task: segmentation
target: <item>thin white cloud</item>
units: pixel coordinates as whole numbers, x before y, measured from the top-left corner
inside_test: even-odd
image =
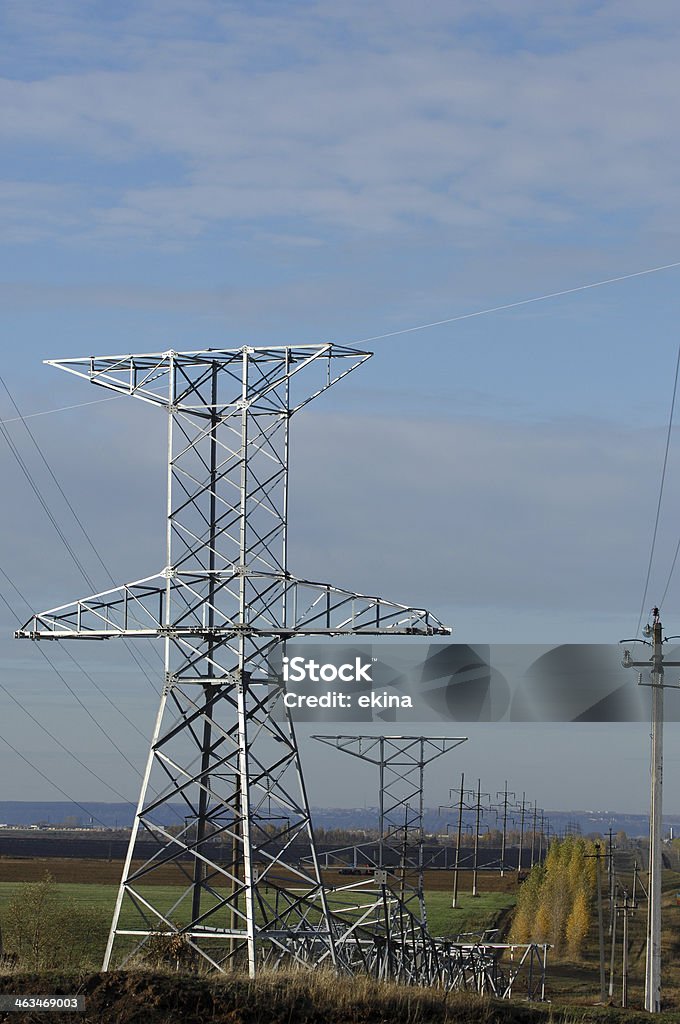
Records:
[[[509,19],[498,4],[481,23],[477,4],[433,5],[417,16],[402,4],[379,36],[377,14],[363,5],[307,5],[267,14],[238,5],[202,5],[191,18],[187,4],[173,4],[163,27],[161,8],[148,2],[134,18],[113,22],[79,19],[101,66],[58,70],[1,83],[0,134],[6,146],[40,145],[45,156],[31,165],[36,180],[50,180],[49,154],[55,146],[85,158],[81,219],[83,230],[150,237],[194,237],[216,223],[251,222],[261,225],[276,218],[296,218],[303,233],[342,229],[389,233],[422,222],[471,231],[483,226],[502,230],[523,223],[562,226],[616,212],[640,219],[680,210],[680,189],[673,171],[679,155],[674,113],[680,73],[676,58],[680,20],[666,7],[645,25],[634,5],[580,6],[560,17],[538,16],[540,4],[522,4]],[[94,212],[87,177],[99,173],[105,173],[111,193]],[[67,7],[62,32],[56,19],[55,50],[67,52],[77,18]],[[102,45],[108,29],[113,57],[104,60]],[[129,165],[132,185],[116,169]],[[162,33],[152,46],[154,28]]]
[[[72,186],[16,181],[0,181],[0,222],[3,226],[2,230],[3,242],[7,244],[12,242],[33,243],[57,234],[66,234],[82,223],[82,211],[77,208],[76,190]]]

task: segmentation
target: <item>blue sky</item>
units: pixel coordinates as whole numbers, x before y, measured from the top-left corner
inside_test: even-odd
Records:
[[[502,3],[436,2],[422,10],[407,2],[230,3],[172,0],[109,4],[7,0],[0,11],[0,286],[3,376],[24,413],[97,399],[85,385],[40,365],[45,358],[110,352],[329,340],[349,342],[680,260],[677,109],[680,13],[671,2]],[[426,605],[453,625],[461,642],[614,642],[635,629],[647,565],[677,348],[680,268],[375,343],[375,358],[299,419],[294,440],[291,562],[299,574]],[[163,418],[118,400],[30,420],[42,448],[98,546],[122,581],[155,572],[162,564]],[[561,768],[541,780],[543,804],[587,803],[605,751],[634,750],[625,783],[603,777],[597,803],[637,811],[646,803],[646,733],[587,736],[548,726],[541,736],[481,734],[465,747],[468,766],[521,787],[543,757],[569,758],[574,742],[588,752],[567,783]],[[1,564],[38,610],[84,594],[87,590],[5,449]],[[1,646],[7,684],[105,776],[115,772],[133,796],[137,782],[88,730],[33,649],[6,641]],[[106,798],[106,793],[8,704],[3,719],[34,760],[76,796]],[[142,696],[130,659],[89,648],[75,652],[136,716],[150,726],[154,695]],[[680,458],[673,439],[649,605],[662,588],[677,539]],[[145,752],[65,659],[73,683],[137,761]],[[75,544],[83,541],[20,428],[12,433]],[[669,632],[679,632],[680,571],[663,609]],[[25,771],[21,795],[50,796],[45,782]],[[669,746],[667,807],[678,811]],[[6,781],[18,769],[13,755],[0,751]],[[103,588],[108,581],[86,549],[82,556]],[[340,792],[311,794],[315,802],[344,802]],[[0,392],[0,416],[14,415]]]

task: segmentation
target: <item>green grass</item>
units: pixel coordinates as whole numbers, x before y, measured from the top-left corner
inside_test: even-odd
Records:
[[[100,909],[112,915],[119,886],[108,884],[102,885],[91,883],[55,883],[54,890],[57,896],[67,904]],[[138,886],[138,891],[163,911],[171,907],[182,891],[179,886]],[[36,883],[12,882],[0,882],[0,914],[7,902],[27,885],[31,885]]]
[[[55,883],[54,890],[64,900],[77,905],[105,909],[112,911],[118,887],[113,885],[84,884],[76,883]],[[11,898],[22,891],[26,885],[31,885],[36,883],[16,882],[0,882],[0,912]]]
[[[501,892],[483,893],[476,897],[466,894],[459,894],[458,905],[455,910],[451,906],[451,894],[444,892],[430,892],[425,894],[429,930],[435,937],[470,932],[478,932],[482,930],[495,927],[500,916],[515,904],[515,894]]]
[[[22,965],[28,968],[67,968],[79,963],[85,968],[96,969],[102,962],[118,889],[117,885],[86,883],[49,883],[48,906],[41,912],[35,895],[46,883],[0,882],[0,924],[4,933],[7,952],[19,954]],[[474,898],[468,894],[461,894],[456,910],[451,909],[451,893],[434,890],[425,896],[431,935],[453,937],[462,933],[477,933],[495,926],[498,919],[513,903],[511,894],[493,892]],[[138,890],[160,914],[179,927],[191,921],[191,893],[177,886],[149,886]],[[163,929],[163,922],[147,910],[145,919],[127,896],[123,902],[119,927],[136,929],[147,927]],[[358,904],[371,904],[379,900],[379,892],[362,892],[359,901],[355,892],[332,893],[331,908],[337,911]],[[231,925],[231,913],[228,907],[220,906],[214,914],[203,919],[203,924],[222,927]],[[137,946],[138,939],[121,937],[118,941],[116,963]],[[307,920],[318,920],[318,912],[314,907]],[[210,908],[205,897],[201,905],[203,913]],[[34,935],[40,935],[38,948],[34,942]],[[345,914],[351,919],[355,914],[348,909]],[[180,896],[182,902],[174,906]]]
[[[459,894],[459,906],[454,910],[451,906],[451,893],[434,890],[425,894],[429,928],[433,935],[450,935],[468,932],[477,932],[486,928],[494,927],[499,916],[508,908],[514,905],[514,895],[498,892],[486,893],[474,898],[469,894]],[[55,894],[69,906],[93,908],[109,916],[113,913],[118,887],[114,885],[101,885],[89,883],[54,883]],[[161,912],[168,912],[182,891],[177,886],[151,886],[140,890]],[[28,883],[0,882],[0,915],[10,899]],[[123,906],[122,925],[129,926],[138,923],[134,909],[126,899]],[[186,898],[172,917],[179,923],[189,919],[189,902]],[[349,902],[354,898],[351,894],[334,894],[334,900],[341,896]]]

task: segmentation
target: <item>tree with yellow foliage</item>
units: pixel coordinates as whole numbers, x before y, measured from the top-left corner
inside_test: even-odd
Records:
[[[573,959],[578,959],[582,952],[584,943],[587,937],[590,926],[590,901],[585,891],[582,887],[576,894],[571,912],[566,922],[566,945],[569,956]]]
[[[522,943],[530,942],[535,929],[535,923],[539,905],[540,893],[543,882],[545,871],[542,865],[536,865],[523,883],[519,892],[516,908],[513,918],[510,935],[511,941]]]
[[[590,909],[595,890],[596,877],[593,846],[580,838],[568,837],[561,841],[556,840],[552,842],[544,865],[534,868],[520,890],[511,933],[513,941],[550,943],[559,954],[565,947],[570,957],[579,958],[590,927]]]

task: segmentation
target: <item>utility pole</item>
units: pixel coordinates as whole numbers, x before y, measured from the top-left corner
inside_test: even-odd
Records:
[[[456,909],[458,902],[459,876],[460,868],[460,856],[463,826],[463,811],[474,809],[473,805],[465,803],[465,796],[472,797],[474,794],[472,790],[465,790],[464,785],[464,771],[461,776],[458,804],[458,813],[456,847],[453,870],[454,877],[452,899],[452,908]],[[452,788],[449,792],[449,800],[452,796],[454,791]],[[450,805],[446,805],[447,811],[454,808]],[[440,814],[443,805],[438,808]],[[449,827],[447,824],[447,833]]]
[[[503,796],[503,827],[502,836],[501,855],[500,876],[504,876],[507,837],[508,800],[509,793],[507,780],[505,780],[504,791],[496,793],[496,798]],[[514,792],[510,794],[514,798],[516,797]]]
[[[475,812],[476,810],[474,843],[473,866],[472,895],[474,897],[478,896],[477,886],[478,878],[478,863],[480,818],[483,814],[481,803],[481,796],[484,795],[490,798],[490,794],[485,793],[481,794],[481,779],[478,779],[478,783],[476,797]]]
[[[521,813],[520,836],[517,868],[518,878],[521,873],[522,867],[522,858],[524,835],[525,813],[526,807],[526,803],[525,799],[526,795],[523,791],[521,806]]]
[[[632,899],[634,906],[637,906],[636,897],[637,884],[638,876],[638,863],[636,859],[634,862],[633,884],[632,891]]]
[[[637,905],[634,896],[631,898],[626,888],[619,890],[617,884],[617,890],[619,894],[619,898],[615,904],[616,917],[620,913],[622,917],[622,961],[621,984],[621,1007],[627,1009],[629,956],[629,927],[628,923],[630,915],[635,911]],[[616,923],[612,933],[610,973],[608,994],[610,1003],[613,999],[614,989],[614,976],[616,933]],[[633,892],[635,888],[635,876],[634,874]]]
[[[660,1012],[661,960],[661,867],[662,790],[663,778],[663,680],[662,625],[658,619],[653,626],[651,769],[649,873],[648,934],[647,939],[645,981],[645,1008],[650,1012]]]
[[[622,1008],[627,1008],[628,970],[629,956],[628,941],[628,920],[630,915],[635,911],[636,907],[634,891],[632,899],[629,898],[628,889],[623,889],[623,932],[622,941],[623,945],[622,954],[622,999],[621,1004]],[[635,887],[635,877],[633,884]]]
[[[615,882],[614,859],[613,828],[610,826],[608,833],[607,868],[608,880],[609,902],[609,935],[611,936],[615,928],[614,920],[615,916]]]
[[[652,639],[642,641],[653,648],[651,658],[645,661],[633,661],[629,650],[624,650],[623,666],[650,670],[650,682],[643,682],[641,674],[639,683],[652,688],[651,730],[651,770],[649,864],[649,889],[645,981],[645,1010],[658,1014],[661,1008],[660,992],[661,984],[661,853],[663,758],[663,706],[664,666],[680,667],[680,662],[664,661],[662,624],[659,618],[659,610],[656,606],[653,610],[653,624],[645,627],[643,631],[644,636]]]
[[[460,853],[462,834],[462,824],[464,797],[465,792],[464,787],[464,773],[461,773],[460,798],[459,805],[456,848],[452,904],[453,909],[457,908],[459,875]]]
[[[599,955],[600,995],[600,1000],[603,1004],[606,1000],[605,981],[604,946],[603,912],[602,905],[601,852],[601,848],[599,843],[595,843],[597,899],[598,921]]]
[[[615,954],[616,946],[616,904],[615,900],[612,906],[611,935],[611,952],[610,969],[608,993],[610,1001],[613,999],[614,987]]]
[[[481,779],[478,779],[477,798],[475,808],[476,813],[475,822],[475,830],[473,852],[472,896],[475,897],[478,895],[477,890],[478,866],[479,835],[481,802]]]
[[[461,773],[461,781],[458,804],[458,817],[456,851],[454,863],[454,877],[452,901],[452,908],[456,909],[458,902],[460,863],[460,853],[463,828],[463,811],[475,811],[475,823],[466,825],[466,831],[474,829],[473,844],[472,879],[472,886],[471,895],[475,898],[477,894],[480,827],[480,820],[484,815],[484,808],[481,803],[481,796],[490,797],[490,793],[481,793],[481,779],[478,779],[478,784],[476,790],[464,790],[464,773]],[[470,799],[474,797],[476,797],[475,803],[466,803],[466,798]],[[453,790],[449,790],[449,796],[453,795]]]

